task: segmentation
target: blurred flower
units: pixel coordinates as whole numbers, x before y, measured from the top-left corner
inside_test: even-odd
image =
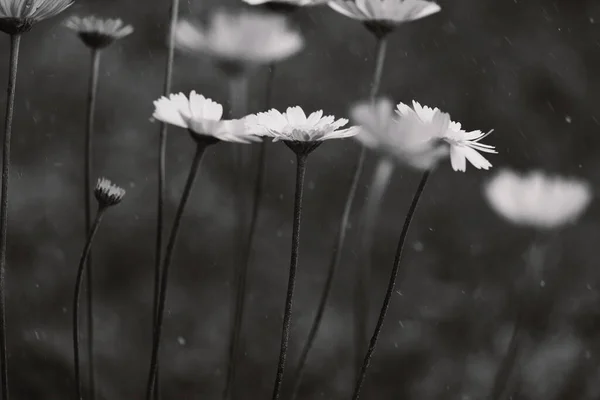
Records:
[[[469,132],[462,130],[460,123],[451,121],[449,114],[443,112],[437,108],[422,106],[414,100],[412,108],[402,103],[398,104],[397,109],[403,129],[409,132],[409,138],[420,134],[429,140],[432,145],[437,141],[442,141],[449,145],[451,164],[455,171],[465,171],[467,159],[476,169],[488,169],[493,165],[478,152],[497,153],[493,146],[483,144],[479,142],[493,131],[484,134],[478,130]]]
[[[323,4],[327,3],[330,0],[242,0],[246,3],[250,5],[259,5],[271,3],[279,4],[283,4],[295,6],[311,6]]]
[[[207,28],[185,20],[178,21],[175,31],[175,42],[177,47],[193,54],[207,55],[215,58],[218,66],[226,73],[230,75],[243,73],[249,66],[280,61],[293,55],[302,49],[304,43],[301,34],[289,28],[285,16],[250,12],[235,12],[217,11],[212,16]]]
[[[175,125],[189,130],[195,139],[211,139],[231,142],[244,143],[256,142],[261,140],[256,135],[246,134],[244,130],[244,122],[241,120],[222,120],[223,109],[222,105],[192,91],[188,99],[183,93],[175,94],[171,94],[169,98],[162,97],[154,102],[155,109],[153,114],[153,118],[169,124]]]
[[[272,137],[274,142],[283,140],[293,151],[305,151],[309,152],[315,149],[323,140],[338,139],[355,136],[359,130],[355,127],[341,129],[349,123],[347,119],[336,119],[332,116],[324,116],[321,110],[311,113],[308,118],[300,106],[286,108],[286,112],[282,113],[274,109],[264,112],[248,116],[244,119],[247,131],[262,136]]]
[[[424,0],[332,0],[327,4],[334,10],[350,18],[362,21],[369,30],[379,37],[383,37],[397,26],[403,23],[426,17],[440,11],[441,7],[436,3]]]
[[[509,170],[502,170],[485,185],[485,195],[492,208],[503,217],[515,224],[545,229],[555,228],[576,220],[584,211],[590,202],[592,194],[589,184],[577,179],[554,177],[549,176],[540,171],[533,171],[525,175],[521,175]]]
[[[10,35],[19,34],[29,31],[34,24],[40,21],[54,16],[60,13],[73,4],[73,0],[0,0],[0,31],[4,32]]]
[[[120,203],[125,194],[125,190],[118,186],[114,184],[109,180],[105,178],[99,178],[97,182],[96,186],[94,190],[94,194],[101,208],[109,207]]]
[[[352,122],[361,126],[360,132],[354,137],[360,142],[367,147],[380,153],[384,156],[407,164],[418,169],[431,169],[442,158],[448,155],[448,146],[443,145],[441,141],[431,139],[439,136],[433,131],[445,128],[444,119],[441,112],[435,123],[424,122],[420,119],[407,117],[402,119],[394,111],[392,102],[386,98],[380,98],[374,102],[366,101],[357,103],[350,111]]]
[[[92,16],[82,17],[73,16],[65,21],[64,25],[69,28],[77,32],[81,40],[90,48],[99,49],[106,47],[111,44],[116,40],[123,38],[133,33],[134,29],[131,25],[125,25],[121,19],[103,19]]]

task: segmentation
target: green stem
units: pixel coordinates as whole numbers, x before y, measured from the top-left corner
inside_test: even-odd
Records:
[[[420,199],[430,175],[430,171],[425,171],[415,193],[405,220],[399,240],[392,270],[390,276],[388,285],[379,316],[365,356],[362,365],[355,387],[352,397],[353,400],[358,400],[362,386],[366,377],[367,371],[378,341],[394,290],[398,273],[400,267],[400,263],[405,241],[410,227],[411,222],[417,208]]]
[[[272,400],[276,400],[280,397],[281,387],[284,375],[287,355],[291,323],[293,299],[299,252],[300,228],[302,209],[302,204],[307,155],[297,152],[297,162],[296,183],[293,222],[291,254],[288,285],[284,313],[280,349],[279,358],[273,393]]]
[[[8,194],[10,170],[10,150],[17,76],[20,42],[21,36],[19,34],[10,36],[9,74],[8,79],[5,124],[5,133],[3,145],[2,170],[2,178],[0,200],[0,367],[2,400],[8,400],[9,398],[6,328],[5,280],[6,268],[6,258],[8,223]]]
[[[93,190],[92,184],[93,144],[94,125],[100,60],[101,53],[99,49],[91,48],[91,61],[89,81],[88,86],[87,109],[86,134],[85,136],[84,173],[85,229],[85,238],[89,234],[92,223],[92,215],[91,198]],[[93,313],[93,278],[92,255],[91,253],[87,256],[86,279],[86,303],[87,341],[86,346],[88,359],[87,372],[88,376],[89,394],[91,400],[95,399],[94,358],[93,346],[94,340]]]
[[[77,400],[83,399],[82,395],[83,391],[83,385],[81,379],[79,346],[79,338],[80,334],[79,325],[79,305],[80,294],[83,283],[83,278],[87,263],[88,258],[91,253],[92,244],[99,227],[106,208],[99,208],[94,221],[88,233],[86,242],[80,260],[77,272],[74,294],[73,307],[73,327],[72,325],[73,341],[74,370],[76,385],[76,395]]]
[[[198,142],[196,150],[184,188],[180,202],[175,215],[173,224],[165,251],[165,256],[161,268],[161,283],[156,319],[156,323],[154,331],[152,352],[146,391],[146,399],[151,400],[158,366],[158,356],[160,345],[160,341],[164,315],[168,283],[168,275],[179,231],[180,224],[187,202],[192,191],[202,158],[207,146],[205,143]]]

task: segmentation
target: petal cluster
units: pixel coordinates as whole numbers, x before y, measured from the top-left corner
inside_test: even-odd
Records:
[[[515,224],[543,229],[549,229],[556,228],[576,220],[585,210],[591,200],[592,192],[588,183],[577,179],[550,176],[540,171],[533,171],[527,174],[520,175],[510,170],[502,170],[485,185],[485,195],[492,208],[500,215],[509,221]]]
[[[134,29],[131,25],[127,25],[120,19],[103,19],[93,16],[82,17],[74,16],[65,21],[64,25],[69,28],[77,32],[84,43],[90,47],[95,48],[102,48],[107,46],[116,40],[123,38],[133,33]]]
[[[243,143],[257,142],[261,140],[255,135],[245,133],[244,126],[244,122],[240,120],[222,120],[223,110],[222,105],[192,91],[188,97],[182,93],[176,94],[172,94],[168,97],[162,97],[154,102],[155,109],[153,114],[153,118],[162,122],[185,128],[198,135],[213,137],[219,140],[232,142]]]
[[[332,0],[327,4],[334,10],[350,18],[362,21],[377,21],[389,23],[395,25],[429,16],[440,11],[440,6],[436,3],[424,0]]]
[[[307,116],[300,106],[290,107],[282,113],[275,109],[270,110],[266,112],[250,115],[245,118],[246,130],[258,135],[272,137],[274,141],[313,142],[350,137],[355,135],[359,132],[355,127],[345,128],[349,121],[342,118],[336,120],[334,116],[323,116],[323,110],[316,111]]]
[[[101,207],[106,207],[113,206],[120,203],[125,194],[125,190],[118,186],[114,184],[109,180],[105,178],[99,178],[96,185],[94,190],[94,194],[98,202]]]
[[[209,24],[205,26],[186,20],[179,21],[176,27],[175,35],[176,47],[191,53],[207,55],[223,61],[256,64],[275,62],[288,58],[301,50],[304,44],[303,39],[300,33],[289,28],[286,18],[279,15],[249,12],[235,12],[219,11],[213,14]]]
[[[36,23],[40,21],[54,16],[60,13],[73,4],[73,0],[0,0],[0,31],[10,34],[18,34],[26,32]]]

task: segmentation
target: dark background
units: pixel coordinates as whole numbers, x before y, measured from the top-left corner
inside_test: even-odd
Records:
[[[121,18],[135,26],[136,33],[104,51],[101,67],[94,169],[127,188],[126,199],[106,216],[95,245],[97,383],[100,400],[142,398],[149,360],[155,221],[158,124],[151,123],[152,101],[162,94],[169,0],[80,1],[64,14],[36,26],[22,41],[13,145],[8,266],[7,275],[11,391],[14,399],[57,399],[73,397],[70,309],[77,263],[83,244],[83,147],[89,52],[73,33],[60,25],[68,14],[93,14]],[[500,155],[489,157],[495,167],[536,168],[589,180],[594,189],[600,181],[599,135],[600,67],[599,44],[600,2],[589,0],[440,0],[441,13],[401,27],[391,36],[381,92],[398,102],[415,100],[447,111],[468,129],[495,130],[486,142],[497,146]],[[516,313],[512,288],[524,269],[523,255],[534,239],[534,232],[506,224],[485,205],[480,186],[492,173],[469,168],[465,174],[453,172],[447,162],[433,174],[413,224],[403,262],[406,273],[396,294],[362,395],[366,399],[485,399],[512,331]],[[185,217],[171,275],[162,353],[164,399],[219,399],[224,379],[235,232],[233,170],[228,145],[219,145],[209,152]],[[594,202],[579,223],[560,232],[549,247],[552,264],[544,272],[539,305],[527,323],[515,399],[591,399],[600,396],[597,239],[599,206]],[[281,144],[269,145],[267,188],[250,274],[250,289],[244,331],[244,353],[237,390],[239,398],[269,398],[275,373],[289,258],[294,168],[292,153]],[[374,39],[360,24],[323,7],[301,10],[294,18],[306,36],[306,50],[277,66],[273,105],[280,109],[294,104],[344,117],[352,103],[366,96],[373,63]],[[293,368],[313,317],[359,146],[352,139],[325,143],[309,160],[299,270],[289,364]],[[356,225],[373,164],[369,161],[330,306],[309,363],[302,398],[348,399],[352,385],[352,293],[358,263]],[[380,305],[404,215],[420,174],[399,167],[384,202],[378,224],[371,298],[374,312]],[[173,91],[195,90],[226,104],[227,83],[208,61],[177,53]],[[178,201],[193,149],[183,129],[169,129],[167,226]],[[216,0],[182,2],[181,15],[205,17],[220,4],[241,8],[241,2]],[[266,70],[261,70],[251,78],[251,111],[261,110]],[[4,37],[0,50],[8,60],[8,38]],[[249,196],[253,182],[249,173],[244,190]],[[0,76],[7,76],[6,61],[0,64]]]

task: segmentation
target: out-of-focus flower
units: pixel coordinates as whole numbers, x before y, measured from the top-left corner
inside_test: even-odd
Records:
[[[540,171],[533,171],[524,175],[520,175],[510,170],[502,170],[485,185],[484,192],[487,199],[492,208],[500,215],[512,223],[543,229],[549,229],[556,228],[576,220],[584,211],[590,202],[592,195],[591,189],[588,183],[577,179],[549,176]]]
[[[280,61],[289,57],[301,50],[304,44],[303,39],[300,33],[290,28],[285,17],[281,15],[250,12],[234,12],[218,11],[213,14],[207,27],[185,20],[180,20],[177,24],[175,31],[175,42],[177,47],[192,54],[207,55],[214,58],[220,68],[227,74],[239,74],[245,72],[248,67],[255,65]]]
[[[118,186],[114,184],[109,180],[105,178],[99,178],[96,185],[94,190],[94,194],[101,208],[113,206],[121,202],[125,194],[125,190]]]
[[[120,19],[103,19],[92,16],[83,17],[73,16],[65,21],[64,25],[78,33],[81,40],[90,48],[99,49],[106,47],[111,44],[116,40],[123,38],[133,33],[134,29],[131,25],[127,25]]]
[[[60,13],[73,4],[73,0],[0,0],[0,31],[4,32],[10,35],[19,34],[29,31],[34,24],[40,21],[54,16]]]
[[[309,6],[313,6],[318,5],[325,4],[330,0],[242,0],[247,4],[254,6],[260,6],[270,11],[276,12],[287,13],[293,12],[299,8]]]
[[[362,21],[369,30],[379,37],[383,37],[397,26],[404,23],[426,17],[440,11],[441,7],[436,3],[424,0],[332,0],[327,4],[334,10],[350,18]]]
[[[336,120],[334,116],[323,116],[323,111],[319,110],[312,113],[307,117],[300,106],[286,108],[286,112],[282,113],[274,109],[264,112],[247,116],[244,120],[247,131],[260,136],[272,137],[274,141],[283,141],[295,151],[313,151],[323,140],[347,138],[356,135],[358,131],[357,127],[344,128],[350,121],[342,118]]]
[[[400,116],[400,123],[404,126],[401,128],[411,131],[409,138],[420,134],[429,139],[433,145],[437,141],[442,141],[449,145],[451,164],[455,171],[465,171],[467,159],[475,168],[487,170],[493,165],[478,152],[497,153],[493,146],[483,144],[479,142],[493,131],[484,134],[480,130],[468,131],[462,130],[460,123],[451,121],[449,114],[443,112],[437,108],[422,106],[414,100],[412,108],[402,103],[398,104],[397,111]]]
[[[246,133],[243,120],[222,120],[223,109],[222,105],[192,91],[188,99],[183,93],[171,94],[169,98],[162,97],[154,102],[155,109],[153,114],[153,118],[162,122],[188,129],[195,139],[204,140],[224,141],[242,143],[256,142],[261,140],[258,136]]]
[[[449,154],[448,147],[438,140],[433,140],[440,135],[439,131],[447,128],[447,124],[442,112],[434,119],[424,121],[410,113],[403,119],[395,113],[392,102],[386,98],[379,98],[375,102],[367,101],[357,103],[351,110],[350,114],[353,123],[361,127],[360,131],[354,138],[367,147],[382,154],[382,155],[404,163],[418,169],[431,169],[438,161]]]

